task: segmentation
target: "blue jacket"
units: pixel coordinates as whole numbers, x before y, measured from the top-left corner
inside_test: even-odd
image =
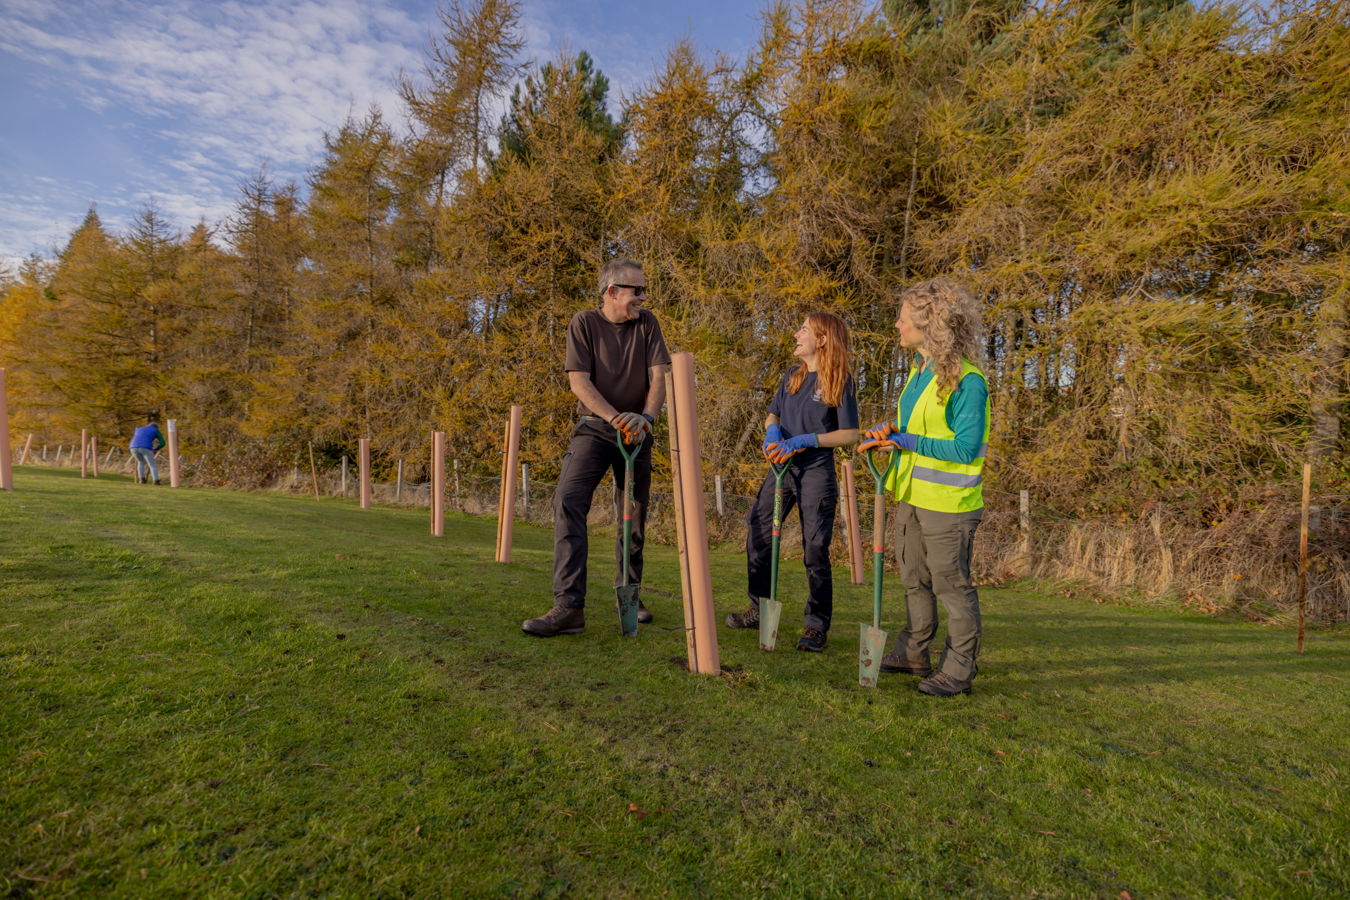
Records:
[[[130,445],[130,449],[142,448],[156,450],[166,446],[167,442],[156,425],[152,424],[135,429]]]

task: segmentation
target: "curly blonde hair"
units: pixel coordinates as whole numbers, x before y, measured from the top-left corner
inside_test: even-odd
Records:
[[[942,401],[958,388],[964,358],[983,370],[985,355],[985,331],[977,300],[966,288],[950,280],[938,278],[917,284],[904,291],[900,298],[901,307],[908,305],[913,323],[924,334],[925,346],[935,369],[938,399]]]

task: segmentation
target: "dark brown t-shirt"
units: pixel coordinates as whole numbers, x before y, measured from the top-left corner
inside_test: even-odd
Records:
[[[567,333],[565,371],[587,372],[599,393],[619,412],[643,412],[649,385],[648,369],[660,365],[669,365],[670,357],[657,318],[647,310],[640,310],[638,319],[615,325],[605,318],[599,309],[588,309],[577,313],[570,322]],[[579,402],[579,415],[596,415]]]

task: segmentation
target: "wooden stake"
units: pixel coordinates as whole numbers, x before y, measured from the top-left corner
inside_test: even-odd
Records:
[[[861,540],[860,523],[854,465],[852,459],[847,459],[842,464],[845,489],[844,496],[851,583],[857,585],[864,584],[864,560]]]
[[[320,498],[319,488],[317,478],[317,470],[315,462],[312,441],[308,445],[312,476],[314,495],[317,502]]]
[[[1303,467],[1303,484],[1301,510],[1299,581],[1299,592],[1297,652],[1304,653],[1306,597],[1306,577],[1308,553],[1309,512],[1310,500],[1311,472],[1312,467],[1311,462],[1304,462]]]
[[[11,449],[9,436],[6,373],[4,368],[0,368],[0,452],[0,489],[13,491],[11,459]]]
[[[505,515],[505,492],[507,459],[509,454],[510,434],[509,418],[504,428],[503,446],[499,478],[499,498],[496,535],[495,560],[500,562],[502,554],[502,532]]]
[[[370,438],[360,438],[359,443],[359,485],[360,509],[367,510],[371,508],[370,457]]]
[[[445,449],[445,432],[433,432],[431,486],[432,535],[436,537],[444,537]]]
[[[520,466],[521,474],[521,493],[522,515],[528,519],[529,505],[529,467],[527,463]]]
[[[396,498],[396,502],[401,502],[401,496],[403,485],[404,462],[401,458],[398,463],[397,476]]]
[[[87,458],[88,442],[89,438],[87,429],[82,429],[80,451],[81,455],[80,460],[81,478],[88,478],[88,469]]]
[[[667,415],[669,425],[672,478],[672,490],[675,511],[678,555],[685,622],[688,668],[690,672],[699,672],[695,620],[690,575],[687,531],[683,512],[682,485],[677,418],[674,414],[674,393],[672,376],[668,370],[665,376],[666,383]]]
[[[715,476],[715,497],[717,514],[719,518],[724,516],[723,479],[720,473]]]
[[[99,478],[99,470],[98,451],[97,436],[95,435],[90,438],[90,452],[92,464],[92,477]]]
[[[511,563],[512,540],[515,509],[516,478],[523,409],[520,405],[512,405],[508,422],[508,438],[504,463],[505,477],[501,490],[503,501],[503,517],[499,522],[500,542],[500,550],[497,562]]]
[[[696,386],[693,354],[686,352],[674,354],[672,358],[673,416],[677,422],[681,469],[681,485],[695,629],[697,671],[701,674],[720,675],[720,665],[707,538],[707,528],[702,469],[701,438],[696,409]]]
[[[31,432],[26,441],[18,463],[20,465],[24,465],[28,461],[32,444],[33,442],[34,436]]]
[[[1030,575],[1032,567],[1031,538],[1031,527],[1029,505],[1029,491],[1021,490],[1019,496],[1020,559],[1021,564],[1024,568],[1023,575]]]
[[[170,487],[175,488],[180,488],[179,450],[178,433],[175,419],[169,419],[167,423],[168,435],[167,447],[169,460],[170,478]]]

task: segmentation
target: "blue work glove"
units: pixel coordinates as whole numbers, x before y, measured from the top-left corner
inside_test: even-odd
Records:
[[[762,449],[766,457],[769,455],[769,450],[771,446],[782,442],[783,436],[779,424],[769,424],[766,430],[766,436],[762,445]]]
[[[771,462],[781,465],[787,462],[793,455],[807,448],[814,448],[818,446],[817,434],[809,433],[784,440],[769,448],[768,455]]]

